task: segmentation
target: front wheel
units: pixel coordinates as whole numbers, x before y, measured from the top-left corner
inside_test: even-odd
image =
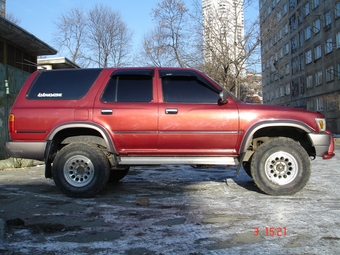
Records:
[[[311,166],[309,156],[302,146],[290,138],[279,137],[281,138],[274,138],[263,144],[256,150],[251,161],[251,174],[256,185],[264,192],[270,195],[292,195],[304,188],[310,178],[311,170]]]
[[[71,143],[60,150],[57,154],[53,162],[53,178],[56,185],[64,194],[73,197],[92,197],[94,196],[104,189],[108,181],[110,173],[110,164],[102,150],[97,146],[93,144],[77,143]]]

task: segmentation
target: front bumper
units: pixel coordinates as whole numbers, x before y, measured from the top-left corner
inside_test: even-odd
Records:
[[[46,146],[46,142],[7,142],[6,145],[6,149],[10,157],[19,158],[23,158],[40,160],[44,160],[44,154]]]
[[[335,154],[334,153],[334,139],[332,133],[327,130],[323,133],[309,133],[309,136],[314,146],[316,154],[316,156],[320,156],[324,159],[328,159],[332,158]]]

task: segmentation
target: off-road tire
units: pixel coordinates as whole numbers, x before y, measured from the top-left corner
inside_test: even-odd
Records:
[[[260,190],[270,195],[280,196],[283,195],[292,195],[304,188],[310,178],[311,170],[310,158],[307,153],[301,145],[292,139],[283,137],[274,138],[262,144],[254,153],[251,163],[251,173],[254,181]]]
[[[108,181],[110,173],[110,165],[108,160],[102,150],[96,144],[78,143],[70,143],[58,152],[53,162],[53,178],[56,185],[62,192],[68,196],[73,197],[84,198],[93,197],[104,189]]]

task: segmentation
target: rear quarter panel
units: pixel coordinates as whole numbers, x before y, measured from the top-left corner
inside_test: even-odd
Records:
[[[30,100],[26,98],[27,92],[38,73],[36,72],[31,75],[25,83],[18,96],[11,110],[15,117],[14,127],[15,131],[9,135],[13,141],[44,141],[52,130],[60,125],[71,122],[83,121],[91,121],[93,116],[93,109],[94,99],[97,93],[99,93],[101,85],[101,80],[105,79],[106,72],[101,73],[87,94],[82,98],[78,100],[41,99],[37,100]]]

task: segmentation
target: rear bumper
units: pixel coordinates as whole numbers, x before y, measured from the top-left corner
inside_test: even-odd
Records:
[[[21,158],[33,159],[40,160],[44,160],[44,154],[46,146],[46,142],[7,142],[6,145],[6,149],[10,157]]]
[[[331,132],[327,130],[326,132],[322,133],[310,133],[309,136],[314,146],[316,154],[316,156],[320,156],[324,159],[328,159],[332,158],[335,154],[334,153],[334,140],[333,136]]]

